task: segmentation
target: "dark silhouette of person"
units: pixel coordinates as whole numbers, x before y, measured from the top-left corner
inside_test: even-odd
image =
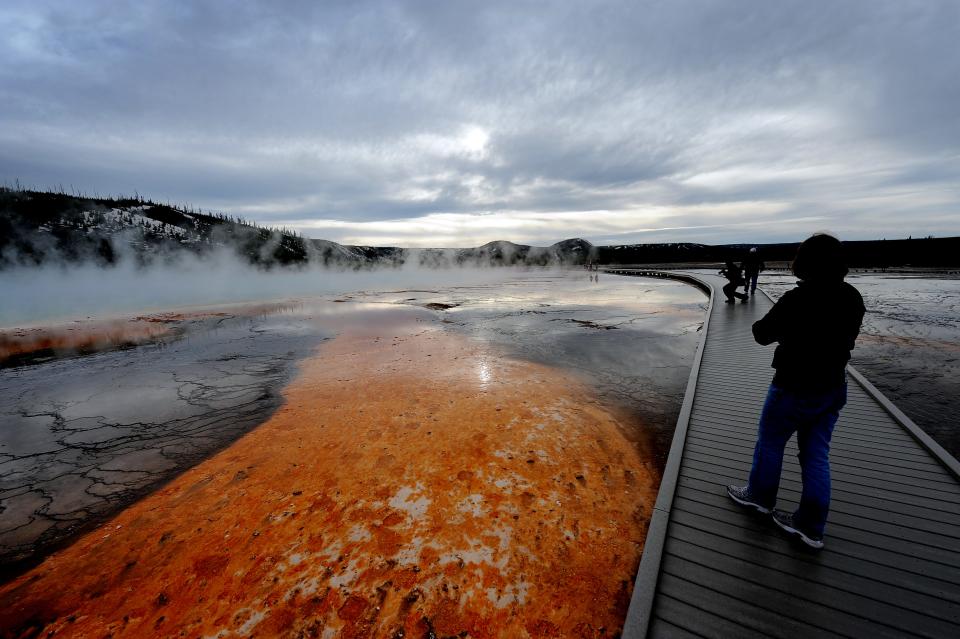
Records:
[[[735,297],[746,303],[749,297],[745,294],[736,292],[738,287],[744,283],[741,269],[731,260],[727,260],[725,267],[719,271],[719,274],[727,278],[728,282],[723,288],[723,291],[726,296],[726,303],[735,303]]]
[[[742,267],[744,272],[744,292],[750,295],[754,295],[757,287],[759,273],[766,267],[761,260],[757,247],[752,247],[749,250],[742,263]]]
[[[846,366],[860,329],[865,310],[861,294],[843,279],[847,273],[839,240],[827,234],[817,234],[803,241],[791,266],[799,281],[798,286],[786,292],[767,314],[752,326],[753,336],[762,346],[778,342],[771,365],[776,371],[768,390],[760,419],[750,475],[746,486],[727,486],[727,492],[735,502],[772,515],[773,521],[783,530],[798,537],[809,547],[821,549],[830,500],[829,446],[833,430],[847,397]],[[797,436],[802,478],[802,493],[798,510],[792,513],[775,509],[785,445],[795,432]]]

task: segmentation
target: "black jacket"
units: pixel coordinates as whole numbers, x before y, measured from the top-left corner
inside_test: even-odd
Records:
[[[730,282],[736,284],[742,284],[744,281],[741,268],[734,264],[731,268],[726,266],[719,271],[720,275],[724,276]]]
[[[756,253],[749,253],[744,259],[742,263],[742,268],[746,276],[757,274],[765,268],[764,264]]]
[[[865,310],[861,294],[850,284],[841,281],[826,283],[800,282],[798,286],[784,294],[767,315],[753,325],[753,333],[757,342],[765,346],[778,341],[772,365],[776,370],[773,383],[792,390],[822,391],[838,387],[845,383],[845,369],[860,329]]]

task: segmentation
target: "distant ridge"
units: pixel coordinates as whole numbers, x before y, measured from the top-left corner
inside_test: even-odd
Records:
[[[741,258],[750,246],[758,246],[764,260],[788,261],[796,251],[797,243],[708,245],[693,243],[667,243],[596,246],[581,238],[567,239],[543,248],[498,240],[473,248],[456,249],[355,246],[304,237],[289,230],[264,227],[228,215],[207,213],[136,198],[91,198],[61,193],[0,188],[0,269],[18,265],[91,262],[107,265],[129,260],[141,265],[173,260],[188,254],[203,258],[225,249],[252,265],[264,268],[297,267],[312,265],[350,269],[393,267],[409,264],[430,268],[457,266],[516,266],[579,265],[589,262],[607,265],[702,263]],[[850,264],[865,267],[915,266],[920,267],[960,267],[960,237],[845,242]]]

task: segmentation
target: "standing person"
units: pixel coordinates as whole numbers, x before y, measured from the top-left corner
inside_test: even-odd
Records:
[[[726,296],[726,303],[735,303],[734,297],[741,299],[742,302],[746,302],[748,298],[747,294],[739,293],[735,290],[744,282],[741,269],[730,260],[727,260],[725,267],[719,271],[719,274],[727,278],[728,282],[723,288],[723,291]]]
[[[754,296],[757,286],[759,273],[766,267],[760,259],[757,247],[752,247],[743,261],[742,266],[744,273],[745,280],[744,285],[744,293]]]
[[[816,234],[801,243],[792,265],[793,272],[800,281],[797,287],[785,293],[767,314],[753,325],[754,338],[762,345],[778,342],[772,364],[776,371],[768,392],[760,419],[752,466],[746,486],[727,486],[728,495],[737,503],[772,515],[773,521],[783,530],[798,537],[807,545],[816,549],[823,548],[823,537],[830,499],[829,446],[833,429],[847,397],[846,366],[860,329],[865,310],[860,293],[843,279],[847,273],[839,240],[827,234]],[[799,507],[793,514],[775,509],[785,445],[796,431],[802,475],[802,492]]]

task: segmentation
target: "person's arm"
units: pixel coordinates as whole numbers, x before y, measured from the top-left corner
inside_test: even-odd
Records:
[[[858,293],[856,302],[853,310],[851,319],[848,330],[847,341],[847,348],[851,351],[854,349],[856,340],[862,327],[862,323],[865,313],[865,307],[861,298]]]
[[[784,333],[790,312],[791,298],[789,290],[771,309],[765,316],[753,324],[752,329],[755,340],[762,345],[768,345],[772,343],[780,341]]]

